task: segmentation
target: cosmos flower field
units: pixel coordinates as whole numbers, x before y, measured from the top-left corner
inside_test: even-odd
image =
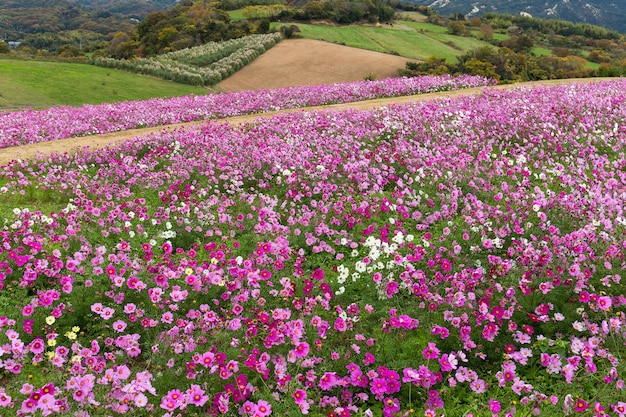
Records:
[[[2,169],[0,209],[5,220],[0,233],[0,415],[141,416],[432,416],[626,415],[626,299],[622,280],[626,248],[626,79],[593,83],[522,87],[506,91],[485,90],[482,95],[382,107],[375,110],[312,111],[273,115],[239,127],[211,119],[200,125],[139,137],[110,148],[13,162]]]
[[[133,129],[275,111],[285,109],[345,103],[387,97],[395,97],[493,85],[495,81],[484,77],[463,75],[455,77],[445,75],[408,78],[392,78],[363,82],[339,83],[331,85],[303,86],[277,89],[201,95],[191,95],[179,97],[103,104],[78,107],[63,106],[42,110],[27,110],[0,113],[0,148],[82,136],[86,136]]]

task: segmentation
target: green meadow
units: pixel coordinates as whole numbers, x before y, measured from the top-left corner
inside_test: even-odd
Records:
[[[63,105],[76,106],[84,104],[95,104],[134,100],[143,100],[156,97],[170,97],[191,94],[207,94],[207,89],[167,81],[117,70],[108,69],[80,63],[67,63],[47,61],[0,59],[0,109],[13,109],[26,107],[41,108]]]
[[[296,24],[300,31],[300,35],[305,38],[316,39],[379,52],[394,54],[413,59],[424,60],[431,56],[447,59],[452,62],[459,56],[473,49],[490,44],[474,38],[456,36],[448,34],[446,28],[426,23],[407,21],[396,21],[394,25],[370,26],[351,25],[347,26],[331,26],[304,24],[300,23]],[[272,28],[279,28],[282,24],[274,21]]]

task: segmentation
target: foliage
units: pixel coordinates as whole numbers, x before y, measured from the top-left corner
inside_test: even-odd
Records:
[[[538,48],[529,49],[532,45],[532,37],[525,35],[513,36],[502,42],[500,48],[488,47],[477,48],[458,57],[458,63],[453,63],[433,56],[421,63],[407,62],[405,70],[400,73],[409,76],[449,73],[449,74],[462,73],[474,75],[481,75],[497,79],[500,83],[567,78],[581,78],[599,76],[600,72],[588,67],[587,62],[584,58],[569,53],[568,49],[560,48],[553,54],[548,50],[541,54],[531,54]],[[614,74],[618,76],[626,73],[626,67],[620,63],[612,63],[604,65],[601,74]],[[604,59],[605,54],[598,51],[594,54],[590,54],[590,59],[601,60],[606,63],[609,59]],[[509,48],[504,45],[511,45],[514,49]]]
[[[98,47],[103,40],[109,39],[114,32],[131,30],[133,24],[130,18],[139,19],[145,17],[148,13],[164,9],[170,5],[149,1],[139,1],[129,2],[131,7],[121,8],[113,7],[109,4],[94,5],[90,4],[75,4],[69,1],[59,0],[45,2],[26,0],[1,0],[0,7],[2,14],[0,21],[0,31],[7,40],[26,42],[25,46],[30,44],[37,49],[44,49],[53,54],[63,45],[72,45],[86,52]]]
[[[347,24],[367,21],[372,23],[390,21],[394,16],[394,10],[382,0],[329,0],[324,2],[316,1],[309,2],[300,8],[289,8],[285,10],[277,16],[281,21],[288,20],[302,21],[319,20],[329,20],[339,24]]]
[[[513,15],[490,12],[482,15],[481,18],[490,24],[495,28],[505,29],[512,25],[518,26],[523,30],[532,30],[545,33],[552,32],[559,35],[566,36],[572,36],[576,35],[593,39],[620,39],[622,36],[619,32],[611,30],[601,26],[592,25],[587,23],[577,23],[554,19],[544,19],[519,15]]]
[[[243,37],[254,33],[255,27],[249,20],[232,21],[226,12],[219,8],[220,4],[215,2],[203,1],[192,2],[184,1],[166,11],[151,13],[137,25],[133,31],[128,31],[112,42],[104,53],[108,57],[119,59],[130,59],[134,57],[150,57],[177,50],[205,44]]]
[[[250,6],[264,6],[281,5],[285,5],[286,2],[282,0],[221,0],[221,8],[228,11],[233,10],[241,9]]]

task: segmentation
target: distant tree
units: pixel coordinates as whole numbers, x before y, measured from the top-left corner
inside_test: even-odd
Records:
[[[267,19],[260,19],[256,27],[256,33],[261,34],[268,33],[270,30],[270,21]]]
[[[307,3],[303,6],[303,9],[306,13],[310,19],[322,19],[325,15],[325,11],[324,4],[320,1],[314,0]]]
[[[176,40],[173,41],[170,46],[172,50],[178,50],[188,48],[195,46],[195,41],[193,37],[189,35],[185,34],[186,35],[179,35]]]
[[[491,78],[498,80],[500,79],[500,75],[496,71],[496,67],[492,63],[479,60],[475,58],[471,58],[463,63],[460,69],[465,73],[472,75],[478,75]]]
[[[10,49],[7,43],[3,41],[0,41],[0,54],[6,54],[10,53]]]
[[[294,35],[294,29],[293,25],[289,26],[283,25],[280,29],[281,32],[286,39],[289,39],[293,37]]]
[[[118,59],[130,59],[134,57],[137,53],[140,46],[139,42],[131,39],[130,35],[123,32],[119,32],[114,35],[113,40],[109,44],[106,50],[109,56]]]
[[[447,26],[448,32],[453,35],[461,36],[466,34],[467,30],[464,22],[463,21],[455,20],[449,20],[446,26]]]
[[[169,16],[164,12],[158,12],[150,14],[143,20],[138,24],[136,28],[136,32],[139,38],[145,38],[153,36],[156,38],[159,36],[157,31],[155,35],[155,28],[158,28],[160,30],[163,25],[162,22],[166,22],[169,20]]]
[[[171,26],[167,26],[169,27],[164,28],[159,32],[158,37],[158,44],[161,51],[165,50],[169,48],[172,42],[173,42],[178,38],[179,34],[178,30]]]
[[[552,49],[552,53],[557,56],[560,57],[565,57],[572,54],[568,48],[560,47],[556,47]]]
[[[494,36],[494,29],[488,24],[481,24],[479,28],[479,38],[483,40],[488,41],[492,40]]]
[[[449,20],[460,21],[464,21],[465,19],[465,18],[464,14],[457,12],[458,13],[453,13],[449,16]]]
[[[600,63],[606,63],[610,62],[610,58],[605,51],[597,49],[593,49],[589,54],[589,55],[588,59],[593,62]]]
[[[64,58],[68,58],[77,57],[83,55],[82,51],[77,47],[72,45],[62,45],[62,46],[58,48],[56,52],[58,56]]]
[[[415,76],[424,75],[439,75],[448,74],[454,71],[455,69],[453,65],[447,64],[445,59],[433,56],[429,56],[425,62],[407,62],[405,66],[406,70],[401,71],[401,75]]]
[[[22,41],[22,45],[30,47],[37,50],[45,50],[50,52],[54,52],[59,47],[65,43],[58,33],[53,33],[48,32],[44,33],[39,33],[27,35]]]
[[[516,52],[527,52],[533,47],[534,43],[533,39],[529,35],[525,34],[513,36],[509,37],[511,38],[506,39],[501,42],[501,46],[508,48]]]
[[[474,27],[478,28],[481,27],[482,23],[482,19],[481,21],[480,17],[474,17],[469,20],[469,24]]]
[[[600,77],[620,77],[626,75],[626,66],[613,65],[606,63],[604,63],[599,66],[597,75]]]

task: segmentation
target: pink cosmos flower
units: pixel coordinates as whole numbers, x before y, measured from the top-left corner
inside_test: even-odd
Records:
[[[431,342],[429,342],[426,348],[422,351],[424,358],[425,358],[429,360],[437,359],[439,356],[440,350],[437,348],[435,343]]]
[[[263,400],[260,400],[257,402],[256,415],[263,417],[270,415],[272,412],[272,406],[267,401]]]
[[[489,406],[490,412],[495,413],[499,413],[501,410],[501,406],[500,402],[492,398],[490,398],[489,401]]]
[[[190,388],[185,392],[185,397],[188,403],[193,404],[199,407],[202,407],[209,400],[209,396],[205,394],[205,391],[197,384],[192,384]]]
[[[22,315],[26,317],[32,315],[34,311],[34,307],[30,304],[25,305],[22,310]]]
[[[307,356],[309,352],[310,348],[308,343],[306,342],[302,342],[297,344],[294,350],[297,358],[303,358]]]
[[[127,323],[122,320],[116,320],[112,325],[113,330],[119,333],[123,332],[126,328],[127,327]]]
[[[323,390],[328,390],[332,389],[335,385],[337,378],[336,374],[333,372],[325,372],[323,376],[319,379],[319,387]]]
[[[305,390],[300,389],[296,389],[293,394],[294,401],[298,404],[305,402],[306,402],[307,396],[307,394]]]
[[[573,409],[578,412],[582,412],[584,411],[589,407],[589,403],[586,401],[580,398],[579,398],[575,401]]]
[[[612,301],[611,297],[607,296],[600,296],[597,301],[597,305],[601,310],[606,311],[610,309],[612,305]]]
[[[0,407],[7,407],[12,401],[12,397],[7,395],[4,389],[5,388],[0,388]]]
[[[347,329],[347,325],[344,319],[340,317],[337,317],[334,324],[334,329],[341,332],[345,332]]]

